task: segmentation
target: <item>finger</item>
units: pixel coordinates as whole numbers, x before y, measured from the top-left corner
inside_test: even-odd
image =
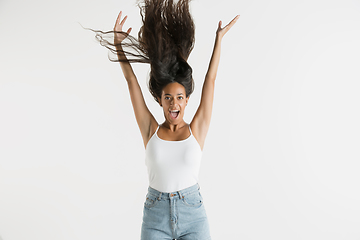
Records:
[[[225,28],[230,28],[235,24],[238,19],[239,19],[240,15],[237,15],[230,23],[225,26]]]
[[[116,28],[121,18],[122,12],[121,10],[116,20],[116,22],[114,28]]]
[[[131,34],[130,33],[132,29],[133,28],[129,28],[127,31],[127,34]]]
[[[122,11],[121,10],[117,18],[116,22],[119,23],[122,15]]]
[[[127,18],[127,17],[126,15],[122,21],[121,20],[120,26],[122,27],[124,24]]]

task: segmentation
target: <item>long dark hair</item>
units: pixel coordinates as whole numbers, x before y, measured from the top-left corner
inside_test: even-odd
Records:
[[[110,61],[117,62],[121,61],[133,63],[131,62],[149,63],[151,67],[149,83],[148,86],[151,94],[157,102],[161,95],[163,87],[170,83],[177,82],[183,85],[186,91],[186,97],[190,96],[194,89],[194,82],[192,76],[192,67],[186,62],[194,46],[195,38],[195,26],[189,10],[189,4],[190,0],[179,0],[175,3],[174,0],[143,0],[138,3],[143,25],[139,30],[137,39],[125,32],[121,32],[126,38],[120,43],[122,48],[117,48],[113,41],[114,37],[114,31],[103,32],[103,31],[88,29],[95,32],[98,41],[117,57],[111,58],[109,54]],[[116,55],[120,52],[124,53],[128,59],[119,60]]]

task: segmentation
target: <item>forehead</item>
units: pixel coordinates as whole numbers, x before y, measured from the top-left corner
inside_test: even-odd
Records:
[[[162,93],[165,94],[181,94],[179,93],[185,94],[185,90],[184,86],[178,83],[169,83],[171,84],[167,84],[163,89]]]

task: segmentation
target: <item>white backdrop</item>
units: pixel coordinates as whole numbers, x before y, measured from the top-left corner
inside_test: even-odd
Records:
[[[200,175],[200,183],[213,239],[269,240],[360,240],[360,155],[359,98],[360,86],[360,2],[356,0],[307,0],[301,1],[267,0],[221,1],[195,0],[190,4],[196,27],[196,44],[189,61],[194,70],[195,88],[186,111],[185,120],[190,122],[198,106],[201,88],[211,54],[218,21],[228,22],[239,13],[240,19],[223,40],[221,60],[217,77],[212,121],[205,145]],[[143,204],[148,185],[143,144],[131,104],[127,86],[118,63],[111,63],[107,57],[108,51],[97,43],[92,32],[83,29],[79,24],[92,29],[112,30],[119,10],[130,16],[124,28],[133,27],[132,34],[136,36],[142,22],[135,1],[115,0],[92,1],[78,0],[47,1],[43,0],[23,1],[0,0],[0,240],[140,239]],[[149,65],[133,64],[149,108],[160,123],[163,119],[162,110],[152,98],[146,86]]]

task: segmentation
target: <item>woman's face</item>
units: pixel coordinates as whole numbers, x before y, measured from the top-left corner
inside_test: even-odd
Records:
[[[186,97],[186,92],[184,86],[176,82],[177,83],[171,83],[165,86],[162,90],[162,94],[161,99],[159,99],[160,106],[162,106],[166,120],[170,123],[175,125],[182,122],[183,121],[184,111],[186,106],[189,99],[189,97]]]

